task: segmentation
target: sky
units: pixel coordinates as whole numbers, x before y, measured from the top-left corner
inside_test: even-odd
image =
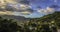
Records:
[[[12,14],[16,16],[23,16],[27,18],[39,18],[39,17],[43,17],[45,15],[51,14],[54,13],[55,11],[60,11],[60,0],[27,0],[27,3],[26,0],[10,0],[10,1],[6,0],[6,1],[5,0],[2,0],[2,1],[0,0],[2,3],[0,6],[4,6],[2,4],[5,4],[3,1],[5,1],[6,2],[6,5],[5,5],[7,7],[7,9],[9,9],[12,10],[13,13]],[[3,8],[6,9],[6,8]],[[12,9],[13,9],[13,10]],[[8,14],[8,13],[7,13]]]
[[[40,13],[36,11],[39,9],[41,10],[42,9],[46,10],[46,8],[53,5],[57,5],[60,6],[60,0],[32,0],[34,1],[30,0],[29,0],[30,2],[31,7],[34,11],[35,9],[34,13],[33,13],[29,15],[25,15],[25,17],[30,18],[28,17],[33,18],[38,18],[43,16],[47,14],[45,12],[41,13],[40,11]],[[51,11],[51,12],[55,13],[52,11]],[[48,14],[50,14],[49,12]],[[39,7],[41,8],[38,8]],[[58,9],[58,8],[57,7],[57,9]]]
[[[32,2],[32,7],[41,6],[39,7],[46,8],[47,6],[54,5],[55,4],[60,6],[60,0],[33,0],[35,1],[30,0],[31,4]]]

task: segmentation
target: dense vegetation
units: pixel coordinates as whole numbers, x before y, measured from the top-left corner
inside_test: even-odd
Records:
[[[55,13],[44,16],[40,18],[35,18],[31,19],[28,21],[24,22],[20,22],[19,26],[17,22],[18,21],[14,21],[13,19],[2,19],[4,18],[0,17],[0,32],[57,32],[58,29],[60,29],[60,12],[55,12]]]
[[[18,30],[18,26],[16,22],[14,21],[12,20],[14,19],[3,19],[1,16],[0,19],[0,32],[17,32]]]

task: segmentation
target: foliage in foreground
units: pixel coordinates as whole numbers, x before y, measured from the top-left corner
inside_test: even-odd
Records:
[[[0,32],[17,32],[18,31],[18,27],[17,23],[12,20],[14,19],[3,19],[1,16],[0,18]]]
[[[27,22],[23,24],[24,28],[24,32],[53,32],[57,32],[58,29],[60,29],[60,12],[56,12],[52,14],[50,14],[40,18],[34,18],[29,20],[31,21],[27,21]],[[28,30],[29,31],[27,31],[27,30]]]
[[[54,13],[40,18],[31,19],[28,21],[24,22],[20,22],[20,25],[17,25],[19,24],[11,19],[2,19],[4,18],[0,17],[0,32],[57,32],[57,29],[60,28],[60,12],[57,13],[57,12]]]

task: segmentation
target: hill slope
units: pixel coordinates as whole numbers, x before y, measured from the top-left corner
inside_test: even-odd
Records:
[[[0,15],[2,17],[6,19],[15,19],[17,21],[27,21],[30,20],[22,16],[18,16],[10,15]]]
[[[60,21],[60,12],[55,12],[55,13],[43,16],[44,17],[38,18],[34,18],[31,20],[35,19],[34,20],[44,21],[48,21],[54,19],[54,20],[58,20],[59,19]]]
[[[31,19],[32,23],[34,20],[37,24],[37,22],[41,22],[42,24],[47,23],[48,24],[55,25],[55,23],[57,27],[60,28],[60,12],[55,12],[55,13],[44,16],[40,18]]]

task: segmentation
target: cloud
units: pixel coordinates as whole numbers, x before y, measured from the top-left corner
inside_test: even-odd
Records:
[[[56,11],[60,11],[60,6],[58,5],[50,5],[52,6],[48,6]]]
[[[44,9],[38,9],[37,12],[39,13],[46,14],[44,15],[50,14],[54,12],[55,12],[53,8],[46,7],[48,8]]]
[[[32,14],[29,12],[17,12],[5,11],[0,11],[0,15],[9,15],[20,16]]]
[[[13,15],[17,16],[28,15],[32,13],[25,11],[27,12],[13,12]]]
[[[19,4],[14,5],[10,6],[13,7],[14,11],[21,12],[27,12],[25,11],[32,13],[33,12],[33,8],[32,10],[29,5]],[[9,8],[9,7],[8,6],[8,8]]]
[[[33,9],[32,10],[30,5],[26,5],[26,3],[25,2],[28,0],[24,0],[24,1],[22,0],[21,1],[24,2],[24,3],[22,3],[20,2],[20,3],[18,1],[20,1],[20,0],[17,0],[17,3],[16,0],[0,0],[0,1],[2,5],[1,4],[0,11],[2,9],[3,11],[12,11],[12,12],[15,12],[18,13],[18,12],[21,12],[21,14],[24,14],[25,15],[25,14],[27,15],[31,13],[33,13]],[[24,1],[25,1],[25,2]],[[24,3],[25,3],[25,4]],[[4,5],[5,4],[5,5]],[[23,12],[23,13],[22,12]],[[20,13],[19,14],[20,14]]]
[[[55,12],[55,9],[48,7],[46,8],[47,12],[48,13],[50,13],[48,14]]]
[[[22,4],[26,4],[29,5],[29,1],[27,0],[17,0],[15,1]]]

